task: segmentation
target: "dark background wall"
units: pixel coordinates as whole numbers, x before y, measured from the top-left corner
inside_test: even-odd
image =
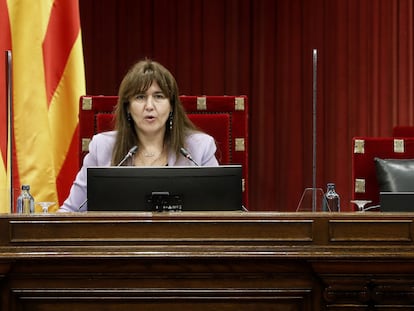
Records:
[[[248,209],[290,211],[295,210],[303,190],[312,186],[312,84],[313,49],[317,50],[318,77],[317,110],[317,186],[324,188],[327,182],[335,182],[343,200],[342,209],[350,211],[352,136],[390,136],[394,125],[413,125],[413,3],[409,0],[151,0],[80,0],[81,19],[88,95],[114,95],[123,76],[131,64],[146,56],[162,63],[175,75],[182,95],[248,95],[250,107],[250,166],[250,205]]]

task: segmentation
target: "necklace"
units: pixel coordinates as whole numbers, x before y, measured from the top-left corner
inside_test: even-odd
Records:
[[[162,150],[162,151],[158,153],[153,152],[143,151],[137,154],[137,159],[139,164],[137,165],[151,166],[158,165],[162,165],[161,163],[165,162],[167,160],[165,159],[164,146]]]
[[[143,151],[142,149],[141,155],[146,158],[151,158],[157,156],[158,159],[163,153],[164,151],[164,145],[163,145],[161,150],[160,152],[148,151],[144,149]]]
[[[155,155],[155,153],[153,152],[145,152],[144,150],[143,155],[145,157],[154,157]]]
[[[159,165],[163,165],[164,162],[166,162],[165,156],[162,153],[156,157],[152,157],[142,158],[139,154],[138,157],[138,165],[149,166]]]

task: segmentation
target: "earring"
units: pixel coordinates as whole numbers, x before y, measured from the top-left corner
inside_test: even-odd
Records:
[[[132,124],[130,123],[132,123],[132,118],[130,112],[127,112],[127,119],[128,123]]]
[[[173,114],[174,113],[170,112],[169,117],[169,130],[172,131],[173,127]]]

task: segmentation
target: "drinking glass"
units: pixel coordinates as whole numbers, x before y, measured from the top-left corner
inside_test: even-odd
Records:
[[[351,203],[353,203],[357,205],[358,209],[358,211],[362,211],[361,212],[365,211],[365,205],[373,202],[370,200],[351,200]]]
[[[49,211],[49,207],[54,205],[56,203],[54,202],[49,202],[46,201],[42,202],[38,202],[36,203],[42,207],[42,213],[48,213]]]

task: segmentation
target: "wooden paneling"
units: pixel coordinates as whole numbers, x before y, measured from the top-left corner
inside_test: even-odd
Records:
[[[414,270],[413,215],[404,214],[355,213],[277,213],[230,212],[226,213],[100,213],[37,215],[0,215],[0,310],[112,310],[217,310],[351,310],[365,310],[374,308],[408,310],[414,308]]]

